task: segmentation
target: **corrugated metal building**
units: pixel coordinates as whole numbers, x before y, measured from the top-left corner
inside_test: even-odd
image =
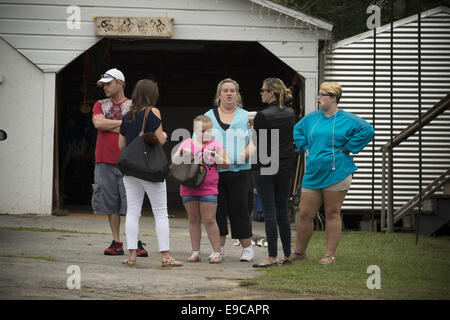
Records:
[[[381,153],[380,148],[390,140],[391,116],[391,62],[391,29],[389,24],[376,29],[375,56],[374,58],[374,34],[372,30],[336,43],[326,52],[322,52],[325,60],[322,78],[325,81],[337,81],[343,86],[343,96],[340,102],[340,107],[358,115],[375,125],[375,149],[374,155],[372,142],[361,152],[353,157],[359,169],[354,177],[353,183],[343,207],[344,210],[370,210],[373,202],[375,210],[379,211],[381,204]],[[421,13],[421,55],[422,113],[424,113],[450,92],[450,9],[442,6]],[[418,118],[418,15],[397,21],[393,25],[393,131],[394,136]],[[422,147],[423,188],[450,167],[450,111],[449,109],[422,130]],[[398,208],[418,193],[418,133],[394,149],[394,209]],[[375,104],[373,103],[374,61],[376,69],[375,76]],[[375,166],[375,180],[372,179],[373,158]],[[374,201],[372,201],[372,186],[374,186]],[[375,118],[373,118],[373,108],[375,108]]]

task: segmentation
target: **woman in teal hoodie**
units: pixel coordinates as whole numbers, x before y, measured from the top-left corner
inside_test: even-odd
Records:
[[[334,257],[341,233],[342,225],[340,210],[351,183],[353,173],[357,170],[350,153],[357,154],[372,140],[374,133],[373,127],[362,118],[338,108],[338,104],[342,94],[342,87],[337,82],[323,82],[320,87],[318,98],[319,109],[308,114],[295,125],[293,135],[294,141],[299,151],[305,154],[306,160],[305,173],[303,178],[300,207],[300,215],[297,228],[296,250],[291,256],[291,261],[305,259],[307,246],[312,235],[314,226],[313,221],[322,204],[324,205],[326,220],[326,248],[324,257],[318,262],[322,264],[330,264],[335,262]]]

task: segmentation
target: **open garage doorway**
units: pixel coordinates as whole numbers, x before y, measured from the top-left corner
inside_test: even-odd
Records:
[[[217,84],[224,79],[229,77],[239,82],[245,110],[257,111],[262,108],[259,91],[263,80],[268,77],[277,77],[283,80],[287,87],[292,87],[294,95],[292,106],[296,113],[297,121],[302,114],[304,97],[303,81],[296,72],[257,42],[234,42],[159,40],[129,40],[103,39],[64,68],[57,76],[57,98],[55,156],[55,209],[91,210],[90,206],[95,160],[96,130],[91,123],[92,107],[96,101],[104,98],[103,90],[95,85],[102,73],[114,66],[125,73],[126,83],[125,94],[129,99],[137,81],[144,78],[155,80],[158,84],[160,92],[160,99],[157,107],[161,110],[164,130],[171,136],[172,131],[178,128],[185,128],[192,132],[192,121],[194,117],[205,112],[211,108]],[[169,208],[181,205],[177,186],[169,180],[167,184]],[[170,141],[164,146],[168,155],[178,141]]]

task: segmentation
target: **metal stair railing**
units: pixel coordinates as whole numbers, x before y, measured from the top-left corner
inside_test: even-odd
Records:
[[[382,167],[381,222],[381,230],[386,230],[389,232],[394,232],[394,223],[398,221],[407,211],[411,210],[410,205],[417,206],[417,201],[422,200],[421,196],[425,191],[427,197],[439,189],[433,187],[435,182],[430,185],[394,213],[393,196],[393,186],[392,182],[393,168],[393,149],[397,146],[433,120],[438,116],[450,108],[450,94],[446,94],[448,95],[442,99],[425,113],[421,117],[421,121],[416,120],[403,130],[395,137],[379,149],[382,151]],[[387,194],[387,211],[386,208],[386,192]],[[448,169],[443,175],[448,174]],[[442,187],[443,184],[436,182],[438,184]],[[435,180],[438,181],[442,176]],[[387,184],[389,188],[385,188]],[[431,188],[433,192],[429,192]]]
[[[437,191],[446,184],[450,182],[450,169],[449,169],[436,179],[430,184],[422,191],[422,201],[430,197]],[[401,219],[405,215],[416,207],[417,207],[419,200],[419,194],[417,194],[400,208],[393,213],[393,222],[395,223]]]

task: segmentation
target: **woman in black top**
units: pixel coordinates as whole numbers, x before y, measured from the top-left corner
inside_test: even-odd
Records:
[[[136,250],[138,246],[139,223],[145,192],[148,195],[152,208],[155,224],[156,234],[161,255],[161,262],[163,267],[178,267],[183,266],[183,263],[174,259],[170,254],[169,223],[168,216],[167,201],[166,182],[150,182],[135,177],[124,175],[123,180],[126,192],[127,202],[127,210],[125,226],[129,256],[123,263],[129,265],[136,265]],[[145,113],[147,107],[152,107],[148,114],[144,129],[144,133],[153,132],[162,146],[167,141],[167,134],[163,131],[160,111],[155,106],[159,96],[159,91],[156,83],[148,79],[144,79],[137,82],[132,95],[132,104],[129,111],[124,117],[121,124],[118,145],[122,152],[139,134],[143,124]]]
[[[295,114],[293,110],[285,106],[292,95],[279,78],[269,78],[264,81],[260,92],[262,101],[269,105],[255,115],[254,127],[258,149],[256,156],[256,164],[252,166],[254,180],[264,213],[265,227],[268,245],[268,258],[258,264],[253,264],[254,268],[263,268],[273,266],[278,266],[277,255],[278,228],[285,257],[279,261],[284,264],[291,262],[288,258],[291,253],[291,234],[288,213],[288,201],[291,183],[292,166],[294,154],[292,131],[295,123]],[[263,135],[265,130],[260,129],[267,129],[267,135]],[[266,148],[262,148],[265,144]]]

